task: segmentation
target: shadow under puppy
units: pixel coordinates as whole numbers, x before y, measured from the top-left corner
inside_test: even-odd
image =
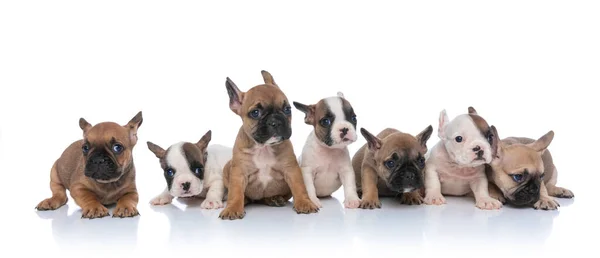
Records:
[[[222,176],[223,167],[232,158],[232,149],[225,146],[213,144],[209,145],[212,133],[209,129],[201,138],[197,143],[183,142],[175,143],[165,150],[161,147],[151,142],[147,142],[149,150],[153,152],[159,160],[163,171],[167,186],[163,192],[150,201],[152,205],[162,205],[171,203],[174,197],[200,197],[205,199],[201,204],[201,208],[208,209],[217,209],[223,207],[224,193],[224,188]]]
[[[322,206],[318,198],[329,196],[343,185],[345,197],[344,204],[345,208],[358,208],[361,199],[357,196],[355,175],[352,167],[350,155],[347,146],[358,140],[356,131],[357,119],[352,106],[344,97],[343,92],[338,92],[337,96],[322,99],[315,104],[307,105],[297,102],[293,102],[294,106],[305,114],[305,123],[315,128],[308,136],[299,160],[309,197],[320,209]]]
[[[362,194],[360,208],[367,209],[381,208],[380,196],[389,197],[395,197],[401,194],[401,203],[410,205],[421,204],[423,199],[420,192],[423,186],[423,170],[425,166],[425,155],[428,149],[426,144],[432,133],[433,129],[430,125],[416,136],[411,135],[392,128],[383,129],[376,137],[362,127],[360,132],[367,141],[356,153],[352,160],[353,167],[357,181],[358,192]]]
[[[226,87],[229,97],[229,105],[231,110],[242,119],[242,125],[239,130],[233,149],[233,157],[226,165],[223,172],[224,183],[228,191],[227,203],[225,208],[218,217],[225,219],[242,219],[245,215],[244,205],[251,201],[260,201],[270,206],[285,206],[288,200],[293,197],[294,203],[293,209],[298,213],[313,213],[318,211],[318,207],[309,199],[302,175],[290,138],[292,133],[291,124],[291,118],[292,112],[290,104],[286,96],[275,82],[271,74],[263,70],[261,73],[265,84],[254,86],[246,92],[242,92],[231,79],[227,78]]]
[[[82,218],[99,218],[108,216],[109,212],[105,205],[117,204],[112,217],[131,217],[139,215],[137,208],[138,196],[135,179],[135,170],[132,152],[138,140],[137,132],[143,120],[141,111],[126,124],[122,126],[113,122],[102,122],[93,126],[81,117],[78,124],[83,131],[83,139],[73,142],[62,154],[52,167],[50,177],[50,188],[53,196],[44,200],[37,205],[37,210],[54,210],[64,205],[67,201],[66,190],[69,190],[71,195],[75,202],[82,210]]]
[[[495,138],[499,143],[496,156],[486,169],[487,174],[490,182],[489,190],[492,197],[496,198],[502,202],[506,202],[518,206],[533,206],[535,209],[554,210],[561,205],[552,197],[565,198],[574,198],[573,192],[567,189],[556,186],[558,173],[553,161],[550,151],[547,149],[554,137],[554,132],[550,131],[536,140],[523,137],[510,137],[500,140],[496,128],[492,125],[492,130]]]

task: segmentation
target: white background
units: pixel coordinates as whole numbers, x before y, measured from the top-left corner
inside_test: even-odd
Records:
[[[68,254],[105,257],[182,252],[189,255],[311,256],[330,255],[361,256],[378,253],[399,257],[416,254],[462,256],[466,254],[486,256],[545,254],[552,256],[595,251],[597,224],[598,94],[600,63],[600,10],[598,1],[314,1],[249,1],[208,3],[195,1],[1,1],[0,8],[0,170],[2,174],[1,251],[64,257]],[[166,207],[152,208],[147,202],[162,190],[165,184],[158,161],[144,144],[150,140],[164,147],[179,141],[196,141],[209,129],[213,131],[212,142],[232,146],[241,120],[229,110],[224,78],[230,76],[243,91],[262,82],[261,69],[269,70],[290,100],[309,104],[342,91],[355,108],[359,125],[375,133],[389,126],[415,135],[430,124],[435,128],[429,146],[436,144],[438,113],[446,108],[451,118],[474,106],[489,123],[497,126],[501,137],[514,136],[538,137],[553,129],[556,134],[550,147],[559,171],[558,185],[574,190],[574,200],[562,200],[559,211],[539,211],[506,207],[499,211],[480,211],[469,198],[452,198],[442,207],[400,205],[387,199],[380,211],[342,209],[343,193],[337,192],[317,215],[295,215],[289,203],[286,208],[250,207],[244,221],[219,221],[217,211],[201,211],[197,202],[188,206],[179,200]],[[137,169],[141,216],[133,219],[80,220],[80,210],[70,199],[67,207],[51,212],[35,212],[34,205],[50,195],[48,184],[51,165],[69,143],[82,137],[77,121],[82,116],[92,123],[113,121],[124,124],[141,109],[144,119],[134,153]],[[292,142],[298,155],[311,128],[303,123],[303,114],[294,109]],[[365,142],[362,136],[350,148],[351,155]]]

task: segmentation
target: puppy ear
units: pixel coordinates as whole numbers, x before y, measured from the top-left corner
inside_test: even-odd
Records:
[[[552,130],[547,133],[538,139],[534,142],[529,144],[527,144],[527,146],[535,150],[541,154],[546,150],[552,141],[554,136],[554,132]]]
[[[445,132],[445,128],[449,122],[449,118],[445,109],[441,111],[439,117],[438,136],[442,140],[446,138]]]
[[[154,153],[156,157],[160,159],[164,157],[166,152],[163,148],[149,141],[147,143],[148,149]]]
[[[367,131],[366,129],[362,128],[360,130],[363,136],[367,141],[369,150],[374,151],[378,150],[381,148],[382,144],[381,140],[374,135]]]
[[[490,128],[490,133],[489,137],[492,137],[491,147],[492,153],[493,158],[501,158],[502,154],[502,149],[501,140],[498,133],[497,129],[493,124]]]
[[[196,144],[197,148],[198,147],[204,152],[209,144],[211,140],[212,133],[211,130],[208,130],[201,138]]]
[[[229,106],[232,111],[236,114],[239,114],[240,110],[241,110],[244,93],[240,91],[236,84],[228,77],[226,79],[226,87],[229,98]]]
[[[344,94],[340,91],[341,92],[337,92],[337,96],[341,98],[345,99]]]
[[[470,114],[477,115],[477,111],[472,107],[468,107],[468,113]]]
[[[262,70],[261,73],[265,84],[269,84],[274,86],[278,88],[279,88],[278,86],[275,82],[273,77],[268,71],[264,70]]]
[[[140,111],[127,123],[126,128],[129,129],[130,135],[130,139],[134,145],[136,144],[138,139],[137,134],[138,129],[141,125],[143,121],[142,111]]]
[[[294,101],[293,104],[295,107],[297,109],[306,114],[304,120],[306,124],[313,125],[315,124],[315,105],[305,105]]]
[[[79,125],[81,129],[82,129],[84,134],[88,132],[87,131],[93,126],[83,118],[80,118],[79,121]]]
[[[417,135],[416,137],[418,141],[423,148],[427,149],[427,142],[432,134],[433,130],[433,128],[430,124],[429,126]]]

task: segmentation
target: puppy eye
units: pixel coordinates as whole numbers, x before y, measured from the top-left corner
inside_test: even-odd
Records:
[[[420,157],[418,160],[418,165],[421,169],[425,167],[425,161],[426,161],[424,157]]]
[[[260,110],[256,109],[253,110],[249,113],[250,117],[254,118],[258,118],[260,115]]]
[[[291,108],[290,106],[286,106],[283,111],[285,113],[283,114],[290,115],[291,113]]]
[[[86,154],[88,153],[90,148],[89,146],[90,145],[86,143],[86,144],[83,145],[82,148],[83,153]]]
[[[491,144],[493,143],[494,135],[491,133],[489,133],[487,137],[488,142]]]
[[[353,115],[351,119],[353,123],[357,123],[357,119],[356,115]]]
[[[389,160],[384,163],[387,168],[390,169],[394,168],[396,164],[397,163],[393,160]]]
[[[195,174],[201,174],[203,172],[203,168],[199,167],[196,167],[194,171]]]
[[[331,120],[328,118],[324,118],[320,120],[320,122],[321,126],[325,127],[329,127],[331,124]]]
[[[165,170],[165,175],[169,177],[173,177],[175,173],[175,171],[173,169],[169,168]]]
[[[512,175],[513,180],[518,183],[521,183],[524,178],[525,177],[521,174],[516,174]]]
[[[545,173],[543,173],[540,175],[540,179],[543,179],[545,175]]]
[[[463,141],[463,137],[461,136],[457,136],[455,139],[455,141],[460,143],[461,142]]]
[[[112,147],[113,152],[117,154],[121,153],[123,151],[124,147],[120,144],[114,144]]]

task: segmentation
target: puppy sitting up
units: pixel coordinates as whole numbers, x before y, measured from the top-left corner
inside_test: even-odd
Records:
[[[322,207],[319,198],[329,196],[343,185],[345,197],[344,204],[345,208],[357,208],[361,202],[356,191],[356,183],[349,153],[347,146],[356,141],[357,137],[356,130],[357,120],[352,105],[344,98],[343,93],[338,92],[337,96],[322,99],[315,104],[309,105],[293,102],[294,106],[305,114],[305,123],[315,128],[308,136],[299,160],[308,194],[310,198],[317,206]]]
[[[197,143],[181,142],[172,145],[166,150],[151,142],[147,142],[148,147],[156,156],[159,160],[163,171],[167,186],[163,192],[150,201],[152,205],[162,205],[170,203],[174,197],[200,197],[205,199],[201,204],[201,208],[206,209],[217,209],[223,207],[224,193],[224,188],[222,174],[224,165],[232,158],[232,149],[221,145],[209,145],[211,138],[211,131],[209,130]]]

